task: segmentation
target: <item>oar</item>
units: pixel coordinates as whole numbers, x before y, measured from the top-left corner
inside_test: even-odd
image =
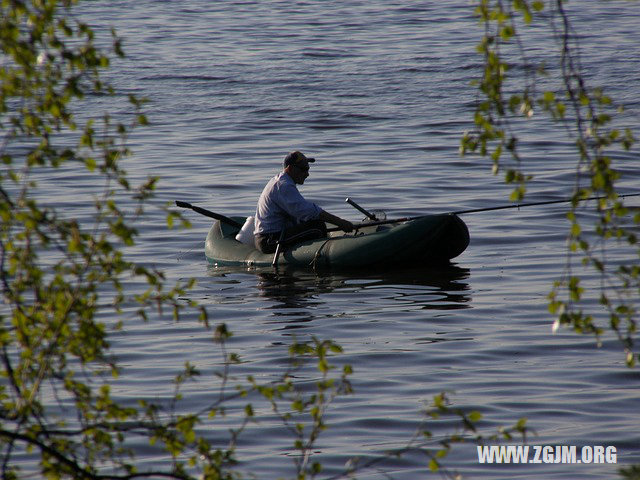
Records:
[[[378,218],[372,213],[371,213],[359,205],[354,201],[350,198],[349,197],[344,200],[369,218],[374,221],[378,221]]]
[[[213,218],[227,224],[235,227],[241,229],[243,225],[236,221],[223,215],[207,210],[197,206],[192,205],[186,202],[176,200],[175,203],[177,207],[183,208],[187,208],[208,217]]]

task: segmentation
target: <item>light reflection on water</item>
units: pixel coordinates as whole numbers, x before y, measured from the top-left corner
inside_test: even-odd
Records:
[[[419,2],[409,7],[399,2],[307,2],[296,6],[285,2],[121,1],[82,4],[94,22],[111,22],[124,37],[129,60],[117,61],[111,75],[117,87],[149,97],[150,127],[131,136],[134,155],[124,166],[136,181],[155,174],[161,177],[152,214],[136,223],[142,242],[127,252],[133,260],[165,270],[170,280],[195,277],[199,283],[189,297],[206,306],[212,323],[226,322],[234,334],[228,345],[244,359],[234,371],[239,379],[248,374],[271,380],[288,367],[287,346],[295,339],[331,338],[346,350],[335,362],[353,364],[355,394],[336,400],[317,450],[329,472],[337,472],[351,455],[368,455],[404,445],[421,422],[421,410],[434,394],[450,390],[457,406],[483,411],[486,431],[526,416],[538,435],[531,442],[571,445],[610,444],[620,447],[619,463],[640,462],[638,443],[638,374],[624,369],[619,345],[607,336],[599,350],[593,340],[562,331],[553,336],[545,297],[564,265],[566,217],[562,206],[504,211],[463,216],[472,236],[470,246],[448,269],[318,275],[302,271],[250,271],[208,267],[202,250],[210,221],[188,212],[194,227],[189,231],[166,230],[158,206],[180,199],[230,216],[251,214],[265,181],[279,170],[283,155],[296,147],[319,158],[301,192],[331,212],[354,220],[359,217],[343,200],[350,196],[369,209],[384,209],[389,218],[504,205],[509,191],[484,161],[457,156],[461,132],[471,129],[474,92],[468,83],[479,74],[479,58],[474,52],[479,33],[467,2]],[[141,324],[130,311],[124,331],[114,335],[113,347],[126,371],[114,387],[114,395],[132,402],[141,397],[166,398],[172,393],[172,378],[187,360],[205,372],[202,379],[185,387],[184,412],[206,403],[217,392],[213,372],[220,367],[220,352],[211,342],[212,332],[198,325],[195,314],[187,314],[178,324],[163,316]],[[628,104],[627,118],[638,124],[639,56],[616,54],[620,38],[631,52],[640,48],[635,30],[639,14],[633,1],[577,3],[579,28],[611,35],[584,39],[586,70]],[[529,190],[530,201],[565,199],[573,185],[575,155],[570,139],[535,116],[520,147],[536,177]],[[266,411],[264,419],[241,440],[241,468],[269,479],[291,474],[289,453],[292,440]],[[472,446],[453,452],[450,464],[472,478],[610,478],[615,466],[551,465],[491,468],[478,465]],[[66,212],[90,220],[97,188],[91,175],[78,175],[65,168],[41,180],[44,197]],[[398,478],[422,478],[426,460],[411,455],[386,466]],[[639,181],[634,154],[617,154],[632,189]],[[164,455],[140,443],[144,466],[156,467]],[[299,373],[299,381],[310,385],[318,375],[310,366]],[[552,47],[542,36],[531,54],[542,55]],[[127,291],[138,294],[144,286],[131,280]],[[101,111],[106,99],[94,98],[88,104]],[[445,432],[448,424],[435,425],[434,432]]]

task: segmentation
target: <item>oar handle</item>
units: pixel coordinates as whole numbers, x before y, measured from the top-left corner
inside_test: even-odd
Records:
[[[198,213],[208,217],[213,218],[222,222],[240,229],[242,228],[242,225],[238,222],[230,218],[225,216],[205,209],[191,204],[187,202],[175,200],[175,205],[181,208],[187,208],[192,210]]]
[[[344,200],[369,218],[374,221],[377,221],[378,219],[374,214],[368,211],[359,205],[354,201],[350,198],[349,197]]]

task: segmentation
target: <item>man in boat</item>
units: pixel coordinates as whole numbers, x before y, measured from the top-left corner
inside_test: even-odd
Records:
[[[327,237],[327,230],[325,222],[335,225],[347,233],[355,229],[351,222],[331,214],[325,211],[317,205],[305,199],[298,190],[296,185],[302,185],[309,174],[309,164],[315,162],[315,158],[310,158],[298,151],[290,152],[285,158],[283,171],[271,179],[265,187],[259,199],[255,216],[255,227],[254,231],[256,248],[265,253],[272,253],[276,251],[278,241],[283,248],[302,241]]]

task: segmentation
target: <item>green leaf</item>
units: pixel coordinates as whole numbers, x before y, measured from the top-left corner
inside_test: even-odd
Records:
[[[478,422],[482,419],[482,415],[481,412],[477,411],[473,411],[469,413],[468,417],[470,421],[474,422]]]

